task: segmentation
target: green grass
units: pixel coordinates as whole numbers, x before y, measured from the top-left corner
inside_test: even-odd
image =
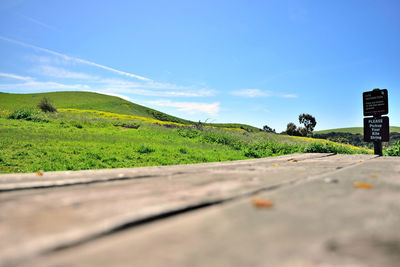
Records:
[[[297,138],[262,132],[250,133],[245,131],[204,128],[200,130],[188,127],[168,128],[161,126],[142,122],[137,130],[113,125],[114,121],[101,118],[68,116],[69,114],[57,114],[41,113],[38,120],[10,119],[4,115],[0,116],[0,173],[21,172],[72,170],[150,166],[224,161],[265,157],[301,152],[369,153],[370,151],[326,141],[307,138]]]
[[[68,108],[92,110],[111,112],[121,114],[133,115],[187,124],[193,123],[190,121],[182,119],[136,104],[117,97],[90,92],[52,92],[50,93],[20,94],[0,93],[0,109],[13,111],[14,110],[22,108],[36,108],[37,104],[46,96],[56,108]]]
[[[400,156],[400,141],[397,141],[394,145],[384,150],[384,156]]]
[[[31,172],[39,170],[49,171],[64,170],[74,170],[147,166],[165,165],[242,159],[246,158],[241,152],[222,145],[204,143],[182,137],[177,133],[176,129],[169,129],[159,126],[143,125],[138,129],[129,129],[104,124],[100,127],[101,122],[90,122],[64,121],[38,122],[0,118],[0,172]]]
[[[119,114],[131,115],[171,122],[189,125],[194,125],[199,123],[172,116],[156,110],[127,101],[118,97],[90,92],[78,92],[71,91],[67,92],[54,92],[46,93],[24,94],[0,93],[0,110],[11,112],[23,108],[33,109],[37,108],[37,104],[44,98],[48,98],[53,106],[57,109],[65,109],[92,110],[108,112]],[[250,131],[259,131],[260,129],[249,125],[229,123],[223,124],[215,124],[207,123],[204,125],[219,127],[236,128],[241,128]]]
[[[332,129],[317,131],[313,132],[316,134],[327,134],[333,132],[338,132],[355,134],[359,134],[363,135],[364,134],[363,129],[363,127],[351,127],[349,128],[342,128]],[[390,132],[395,132],[400,133],[400,127],[396,126],[390,126]]]
[[[371,150],[336,143],[328,141],[302,137],[293,137],[264,132],[254,127],[241,124],[213,124],[195,123],[172,117],[175,122],[159,120],[152,110],[115,97],[83,92],[61,92],[57,93],[22,95],[0,93],[0,173],[73,170],[151,166],[225,161],[266,157],[306,152],[357,153],[371,153]],[[43,97],[48,97],[60,113],[40,113],[35,106]],[[397,152],[395,147],[390,153],[394,156]]]

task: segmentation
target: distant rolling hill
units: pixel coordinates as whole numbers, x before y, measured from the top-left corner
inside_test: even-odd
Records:
[[[68,108],[86,110],[92,110],[103,111],[121,114],[131,115],[184,124],[194,124],[195,122],[179,118],[144,106],[133,103],[118,97],[90,92],[82,92],[68,91],[66,92],[34,93],[35,94],[24,94],[0,93],[0,110],[7,110],[11,111],[22,108],[30,107],[35,108],[42,98],[47,97],[56,108]],[[259,129],[255,127],[243,124],[226,123],[224,124],[206,124],[219,127],[236,128],[241,128],[254,131],[258,131]]]
[[[314,131],[315,134],[328,134],[333,132],[342,133],[360,134],[363,135],[363,127],[352,127],[348,128],[341,128],[324,130],[318,131]],[[390,126],[390,132],[393,133],[395,132],[400,133],[400,127],[396,126]]]

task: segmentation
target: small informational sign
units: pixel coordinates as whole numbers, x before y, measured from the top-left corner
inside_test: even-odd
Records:
[[[382,117],[368,118],[364,118],[364,141],[367,142],[388,142],[389,140],[389,118],[386,116]]]
[[[388,93],[387,89],[374,89],[376,90],[365,92],[363,94],[363,108],[364,116],[375,116],[388,114]]]

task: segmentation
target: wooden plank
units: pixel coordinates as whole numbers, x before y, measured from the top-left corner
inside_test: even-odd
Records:
[[[78,246],[45,255],[31,262],[32,266],[119,266],[123,265],[138,266],[397,266],[400,260],[400,158],[377,158],[333,172],[329,172],[307,182],[264,193],[258,196],[273,200],[276,204],[270,209],[254,208],[250,198],[244,199],[196,211],[121,232]],[[363,182],[373,184],[373,188],[369,189],[353,187],[355,182]]]
[[[83,185],[79,185],[79,177],[93,177],[98,180],[97,172],[78,173],[75,177],[76,186],[4,192],[0,194],[0,240],[0,263],[14,264],[49,251],[83,242],[111,232],[126,225],[210,204],[217,203],[256,193],[262,190],[281,187],[294,182],[337,171],[337,168],[344,168],[371,158],[371,156],[360,155],[344,157],[340,156],[312,155],[301,155],[217,164],[208,164],[177,166],[162,168],[157,167],[138,170],[124,170],[138,176],[147,175],[152,179],[132,179]],[[23,185],[23,178],[12,181],[9,177],[3,179],[4,184]],[[52,182],[65,181],[62,175],[58,176],[54,175]],[[106,177],[103,171],[99,171],[100,179]],[[27,175],[27,180],[33,178]],[[122,170],[113,170],[118,173]]]
[[[45,188],[83,184],[88,184],[102,182],[127,180],[132,179],[138,179],[170,176],[175,173],[184,171],[185,173],[196,172],[203,169],[217,169],[221,167],[238,166],[247,165],[259,162],[283,162],[288,159],[293,158],[300,161],[306,159],[319,158],[332,155],[331,153],[319,154],[321,153],[311,153],[309,154],[296,154],[269,158],[249,160],[243,160],[227,162],[181,165],[154,167],[128,168],[116,169],[91,170],[75,171],[45,172],[39,175],[36,173],[14,174],[4,174],[0,175],[0,192],[29,189],[41,188]]]

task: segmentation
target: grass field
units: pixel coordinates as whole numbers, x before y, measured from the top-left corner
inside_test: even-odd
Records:
[[[0,94],[0,173],[71,170],[149,166],[211,162],[267,157],[301,152],[364,153],[372,153],[371,150],[319,139],[281,135],[259,131],[251,131],[241,124],[202,124],[180,120],[166,121],[150,116],[139,116],[149,109],[138,106],[139,111],[129,113],[122,107],[115,107],[109,103],[126,104],[122,99],[112,97],[108,100],[102,95],[93,100],[99,107],[89,101],[85,102],[81,99],[79,104],[69,106],[64,99],[50,98],[59,113],[43,113],[35,109],[35,101],[39,102],[43,95],[28,95],[24,101],[14,95]],[[124,111],[119,113],[119,108]]]
[[[0,110],[13,111],[22,108],[36,108],[37,103],[45,97],[49,99],[54,106],[58,109],[66,109],[89,110],[101,111],[128,115],[154,119],[161,121],[165,121],[188,125],[197,124],[195,122],[179,118],[133,103],[117,97],[91,92],[55,92],[47,93],[25,94],[0,93]],[[216,127],[239,128],[255,131],[259,130],[258,128],[248,125],[231,123],[219,124],[213,124],[207,123],[204,125],[212,125]]]
[[[226,161],[233,160],[265,157],[302,152],[370,153],[370,150],[363,149],[322,140],[316,140],[309,138],[298,138],[262,132],[249,133],[241,129],[227,129],[208,127],[198,129],[190,127],[177,127],[171,128],[170,124],[164,125],[126,118],[122,114],[117,118],[112,118],[109,113],[99,112],[94,114],[76,111],[69,111],[56,114],[33,113],[26,119],[9,119],[7,114],[0,115],[0,172],[4,173],[15,172],[32,172],[40,170],[49,171],[133,167]],[[139,129],[125,128],[131,125],[139,126]]]
[[[35,108],[42,98],[46,97],[51,100],[51,103],[57,108],[68,108],[103,111],[129,115],[133,115],[158,119],[162,118],[166,120],[186,124],[190,124],[192,122],[175,117],[125,100],[117,97],[90,92],[52,92],[48,93],[26,94],[18,94],[0,93],[0,109],[12,111],[21,108],[30,107]]]

